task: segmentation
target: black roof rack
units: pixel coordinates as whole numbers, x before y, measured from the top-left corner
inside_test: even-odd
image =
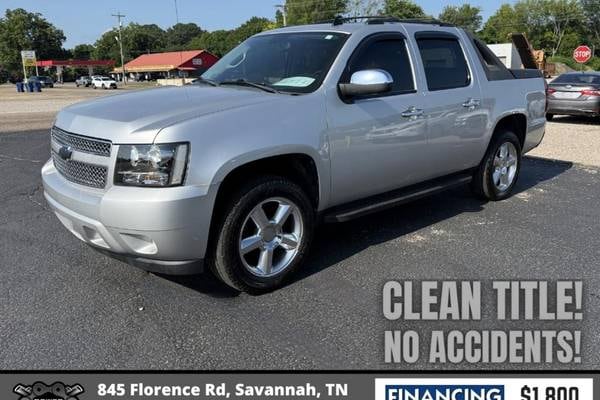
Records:
[[[450,27],[454,27],[455,25],[447,23],[431,18],[425,18],[421,19],[417,18],[411,19],[403,19],[387,16],[356,16],[346,17],[339,15],[332,20],[326,20],[319,23],[330,23],[336,26],[342,25],[348,22],[356,22],[364,20],[366,24],[371,25],[389,23],[404,23],[423,24],[427,24]]]

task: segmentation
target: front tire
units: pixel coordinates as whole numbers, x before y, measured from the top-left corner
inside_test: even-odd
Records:
[[[301,266],[311,242],[315,220],[314,208],[310,200],[301,187],[285,178],[271,176],[257,179],[249,182],[232,195],[228,204],[215,222],[215,241],[209,249],[207,263],[215,275],[229,286],[237,290],[256,294],[270,291],[282,285],[286,278]]]
[[[515,133],[508,130],[504,130],[497,135],[492,141],[480,165],[474,174],[471,186],[472,191],[479,197],[488,200],[497,201],[502,200],[510,196],[517,181],[520,170],[522,157],[522,151],[520,142]]]

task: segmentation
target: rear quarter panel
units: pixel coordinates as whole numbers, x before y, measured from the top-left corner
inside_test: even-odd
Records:
[[[480,83],[482,98],[482,107],[488,114],[488,125],[486,131],[486,138],[480,151],[483,156],[499,121],[508,116],[515,114],[521,114],[526,116],[527,122],[526,134],[523,149],[524,153],[533,149],[540,143],[543,137],[546,123],[545,114],[546,95],[544,79],[540,77],[519,79],[493,80],[488,80],[471,41],[465,33],[461,31],[461,35],[469,50]]]

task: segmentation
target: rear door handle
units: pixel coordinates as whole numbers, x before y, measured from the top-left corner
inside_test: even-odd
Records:
[[[401,113],[401,116],[405,118],[416,119],[420,116],[424,115],[424,111],[422,109],[418,109],[413,106],[411,107],[410,107],[405,111]]]
[[[473,109],[479,106],[480,106],[481,103],[479,99],[475,99],[471,98],[462,104],[465,108]]]

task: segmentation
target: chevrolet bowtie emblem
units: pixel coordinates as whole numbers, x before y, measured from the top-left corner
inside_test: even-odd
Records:
[[[66,160],[70,160],[72,155],[72,148],[69,146],[62,146],[59,150],[58,154],[60,158],[66,161]]]

